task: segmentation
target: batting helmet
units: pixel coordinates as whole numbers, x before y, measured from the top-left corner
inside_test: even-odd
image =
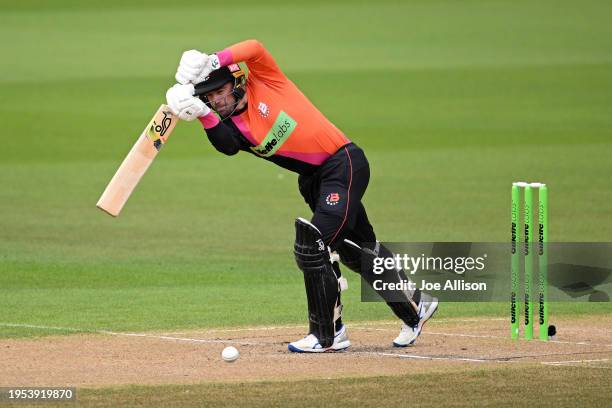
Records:
[[[238,64],[230,64],[232,65],[225,66],[211,72],[211,74],[202,82],[195,85],[195,90],[194,95],[206,102],[208,102],[206,98],[206,94],[219,88],[229,82],[234,82],[233,91],[239,100],[244,94],[245,73]]]

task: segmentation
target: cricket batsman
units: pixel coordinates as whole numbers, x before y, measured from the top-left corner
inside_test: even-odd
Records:
[[[338,262],[358,273],[371,285],[375,276],[372,272],[373,260],[378,257],[393,257],[392,253],[378,242],[361,200],[367,188],[370,174],[369,165],[364,152],[322,114],[283,72],[263,45],[256,40],[246,40],[209,55],[196,50],[184,51],[176,73],[177,83],[166,92],[168,106],[182,120],[191,121],[198,119],[203,126],[209,140],[216,150],[229,156],[243,151],[297,173],[300,192],[314,214],[309,220],[300,217],[295,220],[295,236],[294,254],[297,264],[303,273],[308,307],[309,329],[307,336],[289,344],[289,351],[312,353],[343,350],[350,346],[346,327],[342,322],[341,291],[347,287]],[[439,300],[417,290],[402,292],[400,298],[382,295],[391,310],[403,323],[400,333],[393,341],[394,346],[403,347],[414,344],[424,324],[436,311]],[[384,271],[385,281],[398,282],[406,278],[402,269],[394,267]],[[237,63],[245,63],[248,69],[247,76]]]

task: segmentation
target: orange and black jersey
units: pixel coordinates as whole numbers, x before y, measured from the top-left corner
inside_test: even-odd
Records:
[[[334,126],[282,72],[270,54],[261,43],[255,40],[248,40],[229,47],[217,54],[222,66],[240,62],[246,63],[249,71],[246,83],[247,107],[242,111],[221,122],[212,112],[200,119],[212,144],[221,152],[231,155],[243,150],[275,163],[282,167],[301,174],[311,174],[325,161],[350,141],[339,129]]]
[[[320,165],[310,163],[293,158],[281,155],[261,156],[257,155],[253,150],[254,145],[241,133],[239,129],[232,120],[228,118],[212,128],[206,129],[207,136],[212,145],[220,152],[229,155],[234,155],[240,151],[244,151],[274,163],[281,167],[300,174],[309,175],[314,173],[320,166]]]

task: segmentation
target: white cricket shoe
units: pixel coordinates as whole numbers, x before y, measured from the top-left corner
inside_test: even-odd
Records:
[[[341,329],[335,334],[334,341],[330,347],[324,348],[321,346],[316,336],[311,333],[302,339],[288,344],[288,349],[293,352],[306,353],[314,353],[340,351],[349,347],[350,345],[346,331],[346,326],[342,325]]]
[[[420,334],[425,323],[431,318],[438,308],[438,299],[422,292],[418,312],[419,318],[419,322],[413,327],[403,324],[399,334],[393,341],[393,345],[396,347],[405,347],[414,344],[417,338]]]

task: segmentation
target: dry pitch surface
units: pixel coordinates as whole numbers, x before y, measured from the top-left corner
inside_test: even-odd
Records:
[[[559,332],[556,341],[511,341],[508,337],[509,329],[507,319],[432,319],[426,326],[416,346],[401,349],[390,346],[398,330],[398,324],[394,322],[348,323],[352,347],[346,352],[310,355],[287,352],[287,343],[304,335],[305,326],[254,327],[165,333],[123,333],[105,332],[46,337],[31,339],[0,339],[0,384],[14,386],[69,386],[93,388],[133,384],[151,385],[219,382],[286,381],[334,378],[347,378],[496,369],[539,366],[551,371],[570,366],[598,372],[612,380],[612,316],[599,316],[595,318],[577,318],[555,321]],[[228,345],[235,345],[242,354],[235,363],[226,363],[220,359],[221,350]]]

